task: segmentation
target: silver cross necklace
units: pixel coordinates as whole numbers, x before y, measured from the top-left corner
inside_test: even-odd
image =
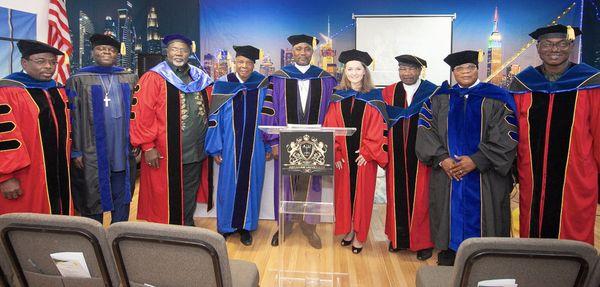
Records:
[[[108,107],[111,100],[109,97],[110,90],[112,85],[112,75],[109,75],[109,83],[107,88],[102,77],[102,75],[100,75],[100,79],[104,93],[104,98],[103,100],[105,104],[105,107]]]

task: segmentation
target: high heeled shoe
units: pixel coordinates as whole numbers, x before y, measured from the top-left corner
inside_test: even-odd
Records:
[[[352,232],[347,234],[346,234],[344,238],[340,241],[341,246],[347,246],[351,244],[354,239],[355,235],[356,234]],[[345,240],[346,237],[350,234],[352,233],[352,238],[349,240]]]

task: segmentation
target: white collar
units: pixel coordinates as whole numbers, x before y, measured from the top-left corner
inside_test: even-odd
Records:
[[[295,67],[302,73],[306,73],[308,69],[309,69],[311,65],[309,64],[310,65],[301,66],[295,63],[294,62]]]
[[[403,82],[404,87],[405,89],[407,88],[412,89],[416,89],[420,86],[421,82],[421,81],[420,77],[413,85],[408,85]]]
[[[235,72],[235,75],[238,80],[240,83],[244,83],[245,81],[242,80],[240,76],[239,76],[237,72]]]
[[[474,84],[467,88],[471,88],[479,84],[480,82],[480,81],[478,78],[477,80]],[[461,86],[460,85],[460,83],[459,86],[460,88],[465,88]]]

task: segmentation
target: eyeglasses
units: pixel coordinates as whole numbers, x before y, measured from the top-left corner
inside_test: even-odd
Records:
[[[453,69],[453,71],[459,72],[463,72],[463,71],[467,72],[471,72],[477,69],[477,66],[475,65],[469,65],[465,66],[458,66]]]
[[[568,41],[562,40],[564,41],[557,42],[543,41],[538,43],[540,49],[545,50],[552,50],[554,47],[558,49],[559,50],[566,50],[570,47],[571,43],[572,42]]]
[[[420,68],[408,66],[401,66],[403,67],[399,67],[398,70],[402,72],[413,72],[418,70]]]
[[[172,53],[178,53],[178,52],[183,54],[187,54],[191,52],[190,51],[188,48],[182,48],[170,47],[172,48],[168,48],[168,51]]]
[[[50,59],[39,58],[35,59],[26,59],[29,61],[33,62],[38,65],[43,66],[41,65],[49,64],[52,66],[56,66],[57,64],[57,60],[53,59]]]

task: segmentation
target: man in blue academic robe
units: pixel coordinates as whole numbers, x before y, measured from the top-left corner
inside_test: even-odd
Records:
[[[266,156],[270,159],[271,147],[263,143],[263,134],[258,128],[261,121],[261,113],[267,90],[267,82],[264,76],[254,71],[254,63],[259,57],[259,49],[251,46],[233,46],[236,52],[235,65],[235,72],[222,77],[215,83],[214,87],[205,146],[206,153],[214,158],[215,162],[220,165],[217,192],[217,226],[220,233],[227,236],[236,231],[240,233],[241,242],[247,246],[252,244],[252,237],[250,231],[256,230],[258,225],[261,195],[263,186]]]

